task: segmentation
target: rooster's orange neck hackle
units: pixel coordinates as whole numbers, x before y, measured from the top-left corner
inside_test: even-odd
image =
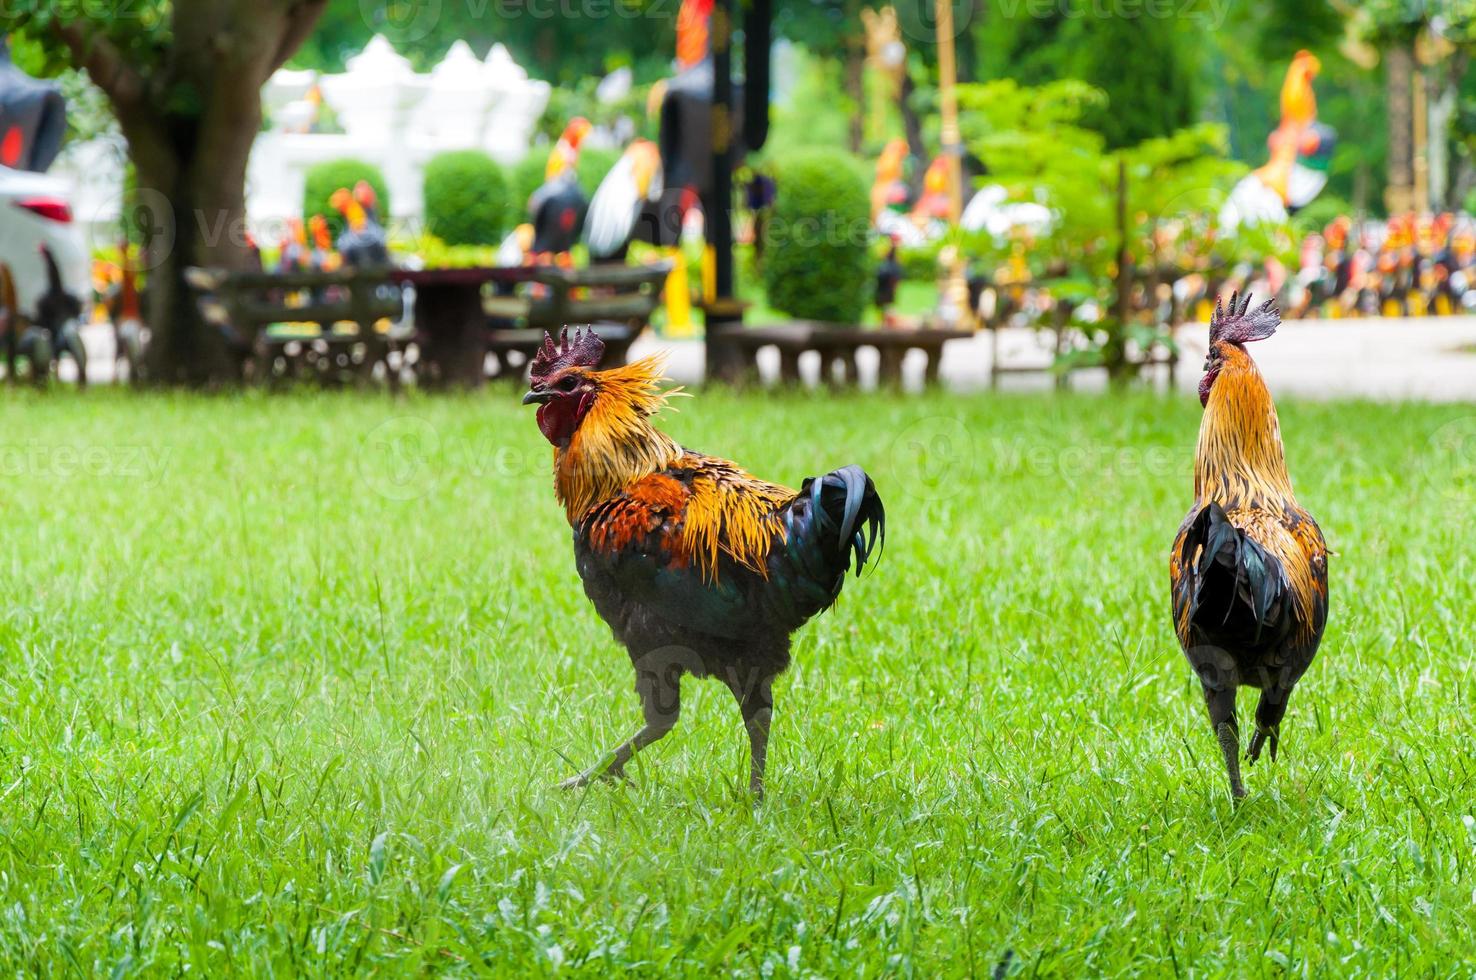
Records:
[[[1229,315],[1217,304],[1211,328],[1211,341],[1201,393],[1204,409],[1195,460],[1195,495],[1201,502],[1216,501],[1225,506],[1233,502],[1295,500],[1286,464],[1278,417],[1269,389],[1243,344],[1270,336],[1280,323],[1279,313],[1269,301],[1254,311],[1248,311],[1249,296],[1242,300],[1232,296]]]
[[[554,446],[554,489],[571,525],[577,528],[619,497],[638,505],[630,512],[639,516],[655,506],[682,515],[676,539],[680,559],[694,561],[706,580],[716,580],[720,558],[726,557],[761,576],[767,576],[766,560],[773,545],[787,535],[778,510],[797,496],[791,489],[754,478],[732,462],[687,451],[653,424],[652,418],[679,389],[662,389],[664,359],[660,355],[604,371],[597,370],[604,348],[595,333],[577,330],[571,339],[565,330],[557,347],[549,337],[530,368],[532,386],[524,401],[539,404],[539,428]],[[606,512],[597,534],[603,544],[618,548],[651,531],[644,518],[632,521],[611,520]]]
[[[660,389],[663,378],[664,356],[654,355],[628,365],[587,375],[595,390],[590,406],[566,445],[555,449],[555,490],[571,524],[595,504],[618,493],[631,484],[676,463],[682,455],[682,447],[652,424],[651,419],[679,389]]]

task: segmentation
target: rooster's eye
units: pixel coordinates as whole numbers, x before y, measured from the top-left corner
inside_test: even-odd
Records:
[[[558,383],[557,387],[562,391],[568,392],[572,391],[577,387],[579,382],[577,378],[571,375],[564,378]]]

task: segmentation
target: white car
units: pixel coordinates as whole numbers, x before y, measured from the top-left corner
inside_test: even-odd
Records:
[[[67,185],[56,177],[0,166],[0,262],[10,267],[17,291],[17,301],[23,315],[34,321],[37,314],[37,302],[50,285],[40,247],[47,247],[57,263],[63,288],[86,310],[91,292],[89,256],[81,229],[73,220]]]

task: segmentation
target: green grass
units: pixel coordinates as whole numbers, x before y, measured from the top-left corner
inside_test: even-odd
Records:
[[[1469,971],[1476,895],[1471,649],[1476,422],[1472,408],[1285,403],[1281,416],[1299,492],[1333,546],[1331,620],[1321,655],[1291,701],[1280,761],[1248,772],[1250,799],[1233,808],[1195,686],[1168,625],[1167,548],[1186,507],[1199,408],[1192,398],[699,396],[666,421],[675,436],[786,483],[851,460],[868,466],[887,501],[891,530],[882,562],[797,637],[794,668],[779,682],[767,802],[757,810],[746,795],[746,747],[735,705],[719,685],[688,680],[680,728],[633,763],[631,782],[566,795],[551,787],[633,730],[639,717],[628,660],[582,596],[534,419],[504,392],[439,400],[366,397],[194,398],[99,392],[4,398],[3,670],[0,674],[0,957],[9,972],[226,975],[446,972],[828,975],[1094,975],[1457,974]]]

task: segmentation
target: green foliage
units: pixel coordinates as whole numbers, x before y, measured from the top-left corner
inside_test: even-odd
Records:
[[[498,248],[495,244],[452,245],[427,232],[412,237],[390,240],[391,253],[397,256],[413,257],[428,267],[453,268],[483,267],[496,265]]]
[[[793,87],[785,100],[772,106],[769,136],[761,156],[763,160],[786,157],[801,148],[845,146],[849,137],[849,115],[853,105],[843,86],[841,65],[836,61],[817,57],[796,44],[790,56],[796,67]]]
[[[507,179],[501,167],[485,153],[477,150],[443,152],[429,161],[424,172],[424,215],[428,230],[448,245],[490,245],[498,243],[512,222],[514,214]]]
[[[633,85],[623,98],[604,102],[596,92],[601,79],[598,75],[587,75],[553,87],[548,103],[539,119],[535,132],[551,142],[555,142],[569,121],[577,116],[585,118],[595,126],[612,126],[622,119],[634,125],[634,135],[654,140],[658,131],[657,120],[647,114],[647,102],[652,86],[648,84]]]
[[[592,197],[600,184],[621,157],[621,150],[585,146],[581,151],[576,166],[576,180],[587,197]]]
[[[1103,92],[1107,101],[1084,114],[1081,124],[1102,134],[1108,149],[1126,148],[1152,138],[1165,137],[1195,121],[1195,78],[1184,55],[1179,29],[1173,19],[1153,16],[1127,16],[1119,15],[1082,17],[1072,22],[1077,29],[1068,32],[1063,40],[1080,52],[1072,74]],[[1131,63],[1125,63],[1124,54],[1131,52]]]
[[[1334,194],[1330,194],[1324,191],[1308,205],[1291,217],[1291,224],[1298,238],[1314,231],[1320,233],[1332,220],[1340,216],[1349,216],[1354,214],[1354,209],[1350,203]]]
[[[78,66],[74,53],[63,41],[57,30],[64,27],[78,31],[90,47],[105,43],[118,52],[131,69],[145,76],[168,64],[173,36],[175,9],[173,0],[135,0],[129,3],[72,4],[41,0],[12,0],[0,6],[0,34],[21,34],[25,38],[17,45],[20,62],[29,74],[53,75]],[[162,89],[165,102],[183,102],[191,97],[178,87]],[[198,7],[210,6],[202,0]]]
[[[870,206],[864,170],[856,159],[838,150],[803,150],[773,162],[778,194],[768,226],[763,274],[769,304],[797,318],[858,324],[872,295],[874,262],[870,252]]]
[[[324,215],[334,238],[344,229],[343,217],[330,205],[330,197],[341,188],[352,189],[359,180],[367,180],[377,194],[379,219],[387,224],[391,213],[386,181],[381,171],[375,165],[353,158],[343,158],[323,162],[310,168],[305,175],[303,210],[304,221],[316,214]]]
[[[1135,358],[1160,338],[1162,325],[1142,310],[1129,310],[1129,317],[1143,315],[1143,322],[1111,318],[1117,299],[1118,254],[1125,245],[1134,269],[1161,268],[1170,280],[1190,271],[1208,272],[1244,260],[1259,262],[1272,255],[1291,260],[1294,248],[1286,227],[1241,228],[1231,235],[1219,227],[1219,213],[1234,182],[1246,172],[1243,165],[1224,159],[1224,131],[1206,123],[1108,153],[1102,135],[1084,127],[1083,117],[1103,101],[1099,91],[1069,80],[1030,89],[1005,80],[959,87],[965,142],[986,166],[990,181],[1004,185],[1014,200],[1033,201],[1049,207],[1055,216],[1049,231],[1029,243],[1027,254],[1033,278],[1054,284],[1078,306],[1090,303],[1099,318],[1081,324],[1080,345],[1065,354],[1065,364],[1102,363],[1117,377],[1131,373]],[[1119,173],[1126,180],[1125,229],[1119,222]]]
[[[1063,0],[1041,15],[1033,4],[1001,6],[982,19],[986,29],[984,62],[991,76],[1036,85],[1066,79],[1079,79],[1101,92],[1105,98],[1084,111],[1079,124],[1103,135],[1108,149],[1126,147],[1154,137],[1165,136],[1195,121],[1198,80],[1193,64],[1195,46],[1203,46],[1203,29],[1195,26],[1209,13],[1196,7],[1192,17],[1165,16],[1144,4],[1109,10],[1095,0]]]
[[[359,51],[376,34],[382,34],[421,71],[427,70],[441,60],[453,42],[464,39],[479,57],[484,57],[495,42],[505,44],[517,61],[534,74],[562,86],[579,84],[583,79],[600,76],[622,65],[632,65],[639,81],[651,81],[669,74],[677,7],[660,0],[611,0],[607,3],[546,6],[514,0],[506,2],[371,2],[367,0],[329,0],[320,28],[303,46],[293,65],[329,71],[342,71],[346,59]]]

